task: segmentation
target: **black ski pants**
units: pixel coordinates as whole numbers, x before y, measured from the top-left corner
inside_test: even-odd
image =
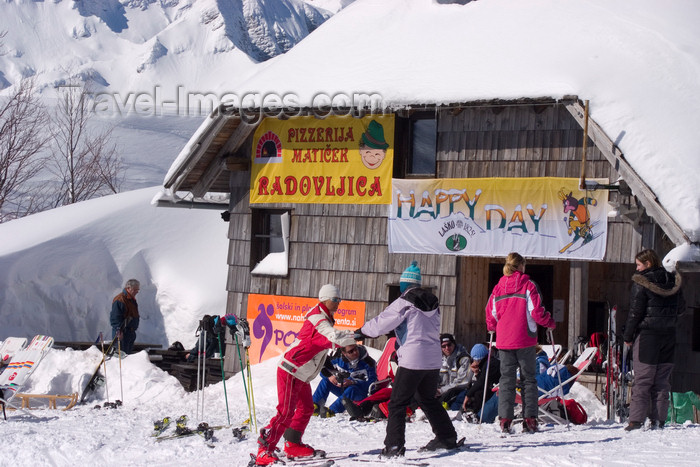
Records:
[[[405,442],[406,409],[414,397],[425,414],[436,437],[442,440],[456,441],[457,435],[449,416],[437,397],[437,390],[440,378],[439,369],[429,370],[413,370],[399,366],[392,387],[391,397],[388,406],[388,419],[384,444],[388,447],[396,446],[403,447]]]

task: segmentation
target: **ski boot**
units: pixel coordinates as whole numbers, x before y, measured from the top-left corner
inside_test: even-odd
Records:
[[[319,455],[320,451],[315,450],[315,449],[308,445],[303,443],[295,443],[290,441],[286,441],[284,445],[284,452],[287,458],[291,460],[318,456],[323,458],[323,455]]]
[[[523,432],[528,433],[534,433],[538,431],[538,422],[536,418],[532,417],[528,417],[523,420]]]
[[[381,450],[380,458],[388,459],[392,458],[403,457],[405,454],[405,447],[401,446],[386,446]]]
[[[507,434],[511,433],[511,427],[512,419],[500,419],[500,425],[502,433],[506,433]]]
[[[261,446],[258,451],[257,457],[251,454],[251,460],[248,465],[249,467],[258,466],[265,466],[277,463],[281,464],[282,462],[273,451],[268,451],[263,447]]]

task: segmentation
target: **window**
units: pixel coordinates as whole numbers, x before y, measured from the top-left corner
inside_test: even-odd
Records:
[[[388,290],[388,303],[391,303],[401,296],[400,285],[398,284],[387,284]],[[423,284],[420,286],[428,290],[437,296],[438,292],[437,291],[437,287]]]
[[[251,273],[265,275],[286,276],[288,272],[289,220],[289,211],[280,210],[253,209],[251,219],[251,242],[250,261]]]
[[[700,351],[700,307],[690,307],[687,309],[691,312],[692,320],[692,326],[691,345],[692,351],[696,352]]]
[[[433,115],[431,118],[420,118],[412,119],[411,123],[410,138],[410,156],[408,162],[407,173],[411,175],[427,175],[434,176],[436,172],[436,155],[437,133],[437,122]]]
[[[434,177],[436,172],[437,124],[436,115],[434,111],[413,112],[410,116],[402,117],[397,115],[396,123],[394,178],[423,177]]]

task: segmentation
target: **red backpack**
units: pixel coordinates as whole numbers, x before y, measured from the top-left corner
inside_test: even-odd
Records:
[[[591,335],[588,345],[588,347],[597,347],[598,349],[595,359],[590,366],[588,371],[593,371],[598,372],[602,371],[604,362],[607,354],[606,344],[607,340],[607,335],[602,332],[596,332]]]
[[[569,421],[573,423],[579,425],[587,423],[587,414],[585,410],[578,402],[573,399],[567,399],[562,402],[564,402]]]

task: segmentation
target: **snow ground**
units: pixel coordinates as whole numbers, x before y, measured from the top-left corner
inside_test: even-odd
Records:
[[[176,418],[183,414],[189,417],[188,427],[197,427],[197,393],[186,393],[176,379],[151,364],[145,351],[129,356],[121,361],[123,396],[119,376],[119,360],[114,358],[107,361],[107,385],[101,388],[82,405],[67,411],[42,409],[32,410],[33,418],[20,412],[9,412],[8,421],[0,421],[3,442],[6,447],[14,447],[12,466],[71,466],[85,464],[107,466],[200,466],[218,464],[245,466],[256,447],[255,435],[238,442],[230,428],[216,430],[212,449],[200,435],[157,442],[152,436],[153,422],[166,416]],[[605,421],[605,409],[590,391],[576,383],[571,394],[588,410],[589,422],[583,426],[560,427],[532,435],[517,434],[502,438],[495,425],[475,425],[464,422],[454,422],[458,434],[465,437],[469,449],[450,456],[427,460],[431,466],[457,465],[633,466],[646,465],[696,466],[697,462],[696,448],[700,438],[700,425],[688,423],[658,431],[624,432],[623,424]],[[348,459],[335,461],[338,466],[377,465],[401,465],[401,461],[383,462],[374,460],[384,438],[385,422],[363,423],[352,421],[345,414],[329,419],[312,418],[304,437],[305,442],[331,454],[374,452],[361,457],[371,461],[361,463]],[[23,392],[33,393],[81,391],[99,358],[99,350],[92,348],[86,351],[52,349],[31,377]],[[258,427],[264,426],[274,413],[276,403],[275,378],[276,360],[272,359],[252,367],[253,383]],[[203,414],[200,419],[212,425],[227,425],[228,421],[223,382],[207,387],[203,392]],[[225,381],[231,424],[238,426],[249,417],[241,375],[236,375]],[[421,456],[416,450],[433,437],[427,421],[416,421],[407,425],[407,460]],[[112,402],[119,397],[125,404],[119,409],[93,408],[106,401],[106,390]],[[372,349],[372,355],[378,358],[379,351]],[[6,458],[0,464],[10,465]],[[174,430],[173,424],[166,434]]]

